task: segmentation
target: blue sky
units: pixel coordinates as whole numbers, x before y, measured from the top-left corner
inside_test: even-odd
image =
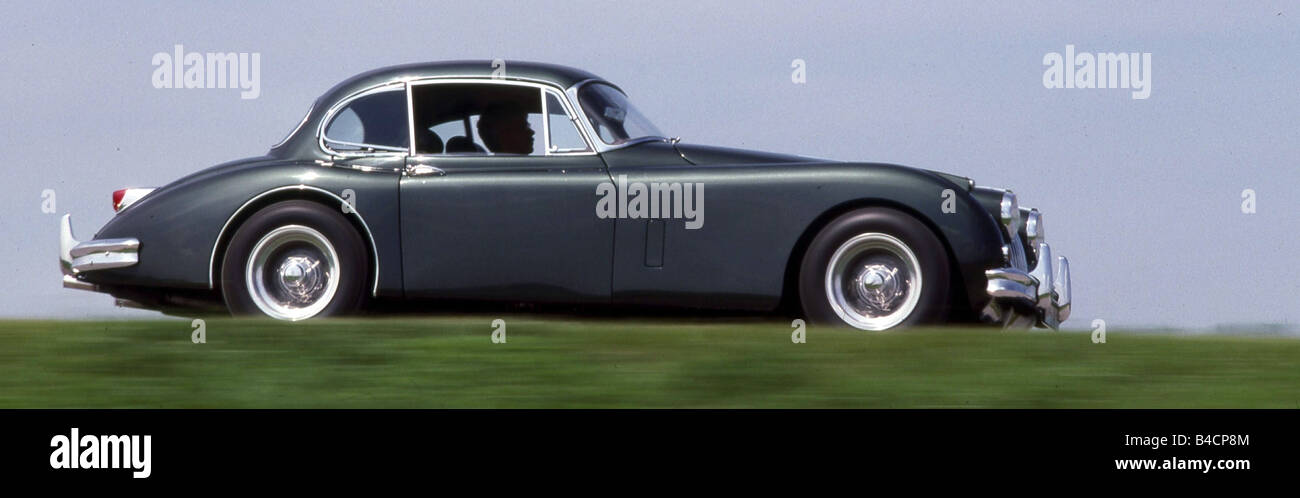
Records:
[[[151,316],[113,308],[111,297],[61,289],[56,267],[58,215],[40,212],[42,189],[56,190],[59,213],[72,212],[79,236],[86,237],[111,216],[109,196],[116,187],[160,185],[214,163],[262,153],[288,132],[320,93],[346,77],[375,67],[417,61],[472,58],[537,60],[581,67],[619,83],[662,130],[685,140],[842,159],[892,162],[963,174],[983,185],[1013,188],[1025,205],[1041,208],[1052,247],[1072,260],[1075,306],[1069,326],[1085,328],[1098,317],[1112,328],[1159,325],[1206,327],[1223,322],[1300,322],[1300,125],[1300,78],[1300,5],[1295,2],[974,3],[868,2],[657,2],[652,5],[570,2],[288,2],[215,5],[128,2],[109,6],[57,2],[7,5],[0,37],[0,109],[4,109],[5,195],[1,200],[0,243],[8,255],[0,269],[0,317]],[[236,90],[167,90],[151,86],[152,56],[180,44],[199,52],[260,52],[261,95],[241,101]],[[1152,53],[1151,98],[1132,100],[1127,90],[1047,89],[1042,84],[1044,54],[1064,51],[1068,43],[1079,51]],[[1257,191],[1257,213],[1241,214],[1241,191]],[[807,83],[791,83],[793,59],[806,61]]]

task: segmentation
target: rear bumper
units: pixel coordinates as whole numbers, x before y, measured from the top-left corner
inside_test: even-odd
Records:
[[[999,322],[1008,327],[1034,325],[1055,329],[1069,317],[1071,309],[1071,289],[1069,261],[1064,256],[1053,257],[1050,246],[1045,242],[1038,242],[1036,249],[1037,261],[1034,269],[1028,272],[1014,267],[994,268],[985,272],[988,281],[987,290],[991,300],[983,311],[983,318],[988,321]]]
[[[138,264],[140,243],[136,238],[99,239],[81,242],[75,239],[71,226],[70,215],[63,215],[60,224],[60,263],[64,287],[83,290],[99,291],[98,286],[79,278],[86,272],[115,268],[128,267]]]

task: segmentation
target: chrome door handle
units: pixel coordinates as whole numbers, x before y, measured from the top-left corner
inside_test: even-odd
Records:
[[[406,168],[406,172],[408,176],[445,176],[446,174],[445,170],[431,165],[411,165]]]

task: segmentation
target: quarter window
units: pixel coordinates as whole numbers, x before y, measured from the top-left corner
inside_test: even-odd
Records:
[[[330,148],[337,151],[373,151],[377,150],[406,152],[409,147],[408,123],[406,99],[406,94],[403,87],[397,86],[358,97],[334,115],[324,133],[324,140]]]
[[[578,152],[589,150],[588,146],[578,130],[577,126],[572,116],[568,115],[559,99],[555,94],[547,92],[547,112],[550,137],[549,151],[553,153]]]

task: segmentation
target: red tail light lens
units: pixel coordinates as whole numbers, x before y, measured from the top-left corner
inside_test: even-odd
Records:
[[[113,208],[115,213],[119,213],[136,202],[147,196],[156,189],[152,188],[127,188],[114,191],[112,196]]]

